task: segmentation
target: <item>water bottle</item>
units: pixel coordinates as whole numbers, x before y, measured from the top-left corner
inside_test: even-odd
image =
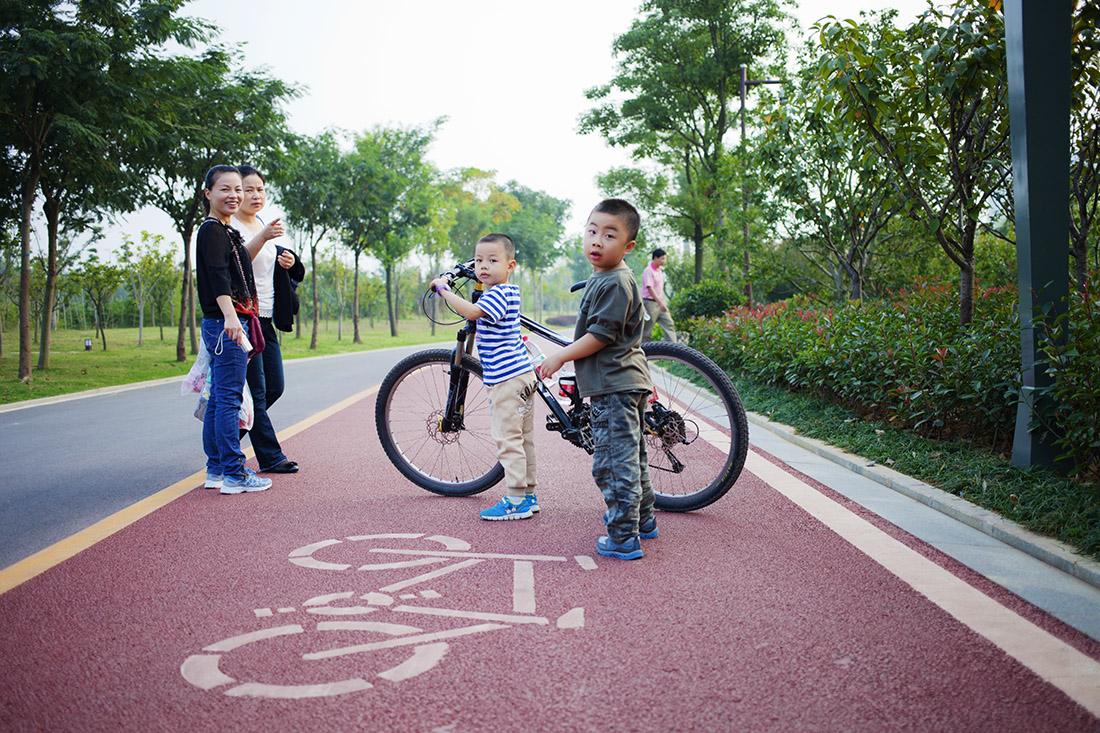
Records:
[[[533,341],[530,341],[528,337],[524,335],[522,339],[523,344],[527,351],[530,359],[533,366],[538,367],[546,359],[546,355],[541,350]]]

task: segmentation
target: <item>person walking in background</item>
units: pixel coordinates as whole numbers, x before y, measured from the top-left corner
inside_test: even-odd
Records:
[[[242,179],[237,167],[215,164],[204,177],[203,204],[208,216],[199,227],[196,243],[196,269],[197,291],[203,315],[201,331],[204,344],[210,356],[210,395],[203,421],[203,446],[207,457],[206,488],[217,488],[223,494],[264,491],[272,485],[270,480],[256,476],[245,467],[245,458],[240,448],[239,417],[249,355],[245,348],[251,349],[248,323],[242,323],[239,314],[248,317],[254,312],[256,296],[251,260],[239,232],[230,225],[232,215],[238,211],[243,195]],[[253,334],[258,343],[259,334]]]
[[[266,205],[265,178],[256,168],[243,164],[240,169],[243,187],[243,201],[232,219],[232,225],[242,233],[247,241],[246,248],[251,258],[257,292],[259,321],[265,342],[264,351],[248,363],[247,382],[254,402],[254,424],[249,433],[261,472],[280,473],[297,473],[299,465],[284,455],[268,411],[283,393],[285,384],[281,349],[275,329],[291,332],[297,307],[296,285],[304,279],[304,266],[294,252],[276,244],[275,240],[285,234],[281,219],[275,219],[265,225],[258,215]]]
[[[651,261],[644,270],[642,280],[642,293],[643,303],[647,316],[644,326],[642,340],[647,341],[652,340],[652,334],[655,323],[660,325],[667,339],[673,342],[677,342],[677,333],[664,294],[665,274],[661,271],[667,260],[667,254],[664,249],[658,248],[652,251]]]

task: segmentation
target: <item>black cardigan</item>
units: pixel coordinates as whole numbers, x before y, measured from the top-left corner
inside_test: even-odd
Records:
[[[304,280],[305,272],[301,259],[292,250],[276,245],[277,257],[284,252],[290,252],[295,258],[295,263],[291,268],[286,269],[276,263],[273,277],[274,301],[272,322],[274,326],[280,330],[287,332],[293,330],[293,318],[299,311],[299,302],[296,292],[297,286]]]
[[[196,239],[196,265],[195,270],[199,300],[204,317],[222,318],[223,314],[216,301],[217,296],[229,295],[238,303],[245,303],[256,297],[251,260],[237,231],[209,217],[200,225]],[[234,248],[237,252],[237,258],[232,255]]]

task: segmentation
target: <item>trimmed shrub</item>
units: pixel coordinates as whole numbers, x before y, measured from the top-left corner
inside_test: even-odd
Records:
[[[725,283],[717,281],[704,281],[688,287],[676,293],[670,304],[670,309],[675,320],[679,321],[695,318],[719,317],[737,303],[740,297],[740,293]]]
[[[760,307],[731,309],[722,319],[696,319],[682,323],[694,346],[708,353],[733,374],[746,373],[759,381],[833,397],[894,424],[941,437],[964,434],[984,437],[989,444],[1002,449],[1011,443],[1019,385],[1019,335],[1015,292],[1007,288],[980,289],[976,297],[974,320],[964,327],[957,320],[957,295],[951,287],[919,284],[914,290],[898,292],[891,300],[855,302],[831,309],[801,297]]]
[[[1054,378],[1050,392],[1057,407],[1055,414],[1042,416],[1059,436],[1056,442],[1063,452],[1061,457],[1071,459],[1080,474],[1100,477],[1100,269],[1091,273],[1084,293],[1072,292],[1069,310],[1049,331],[1050,338],[1043,350]],[[1057,338],[1068,324],[1069,330],[1065,345],[1057,346]]]

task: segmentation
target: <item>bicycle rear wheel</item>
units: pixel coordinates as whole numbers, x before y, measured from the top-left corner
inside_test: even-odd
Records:
[[[376,428],[385,453],[400,472],[419,487],[445,496],[466,496],[482,492],[502,480],[504,472],[496,457],[496,447],[491,433],[488,394],[481,380],[481,364],[470,356],[463,357],[461,368],[469,374],[461,431],[444,432],[441,425],[447,402],[451,375],[453,352],[443,349],[432,349],[411,355],[394,366],[382,382],[376,401]]]
[[[688,511],[705,507],[723,496],[734,484],[743,468],[748,448],[747,419],[738,394],[728,376],[708,357],[685,345],[670,342],[656,341],[643,344],[655,390],[645,417],[644,433],[649,460],[649,475],[655,494],[655,507],[667,511]]]

